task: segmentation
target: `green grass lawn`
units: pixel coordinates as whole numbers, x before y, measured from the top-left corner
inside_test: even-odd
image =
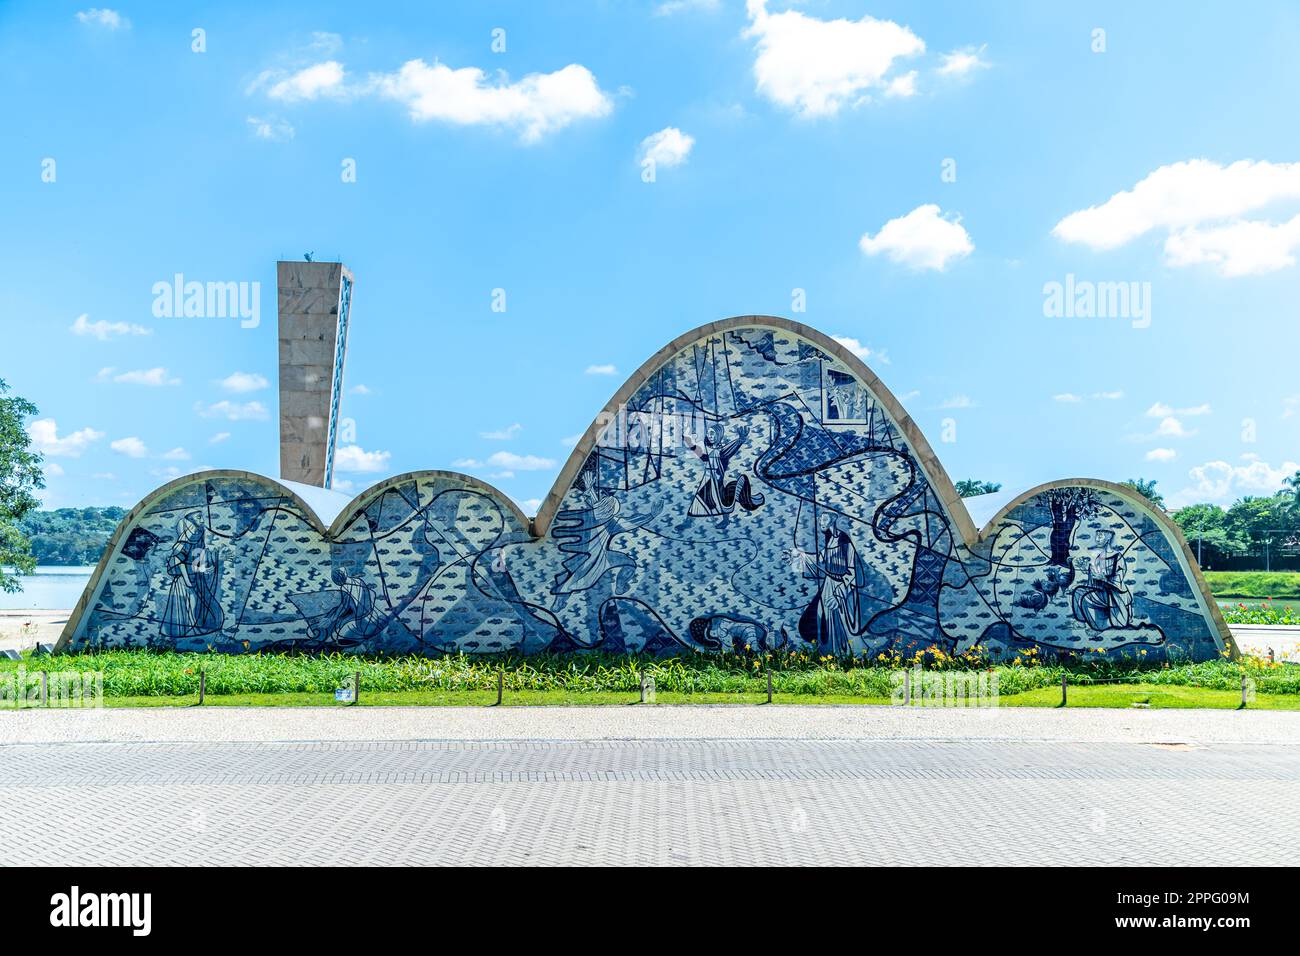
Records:
[[[1068,707],[1131,709],[1136,704],[1145,704],[1151,709],[1239,709],[1241,701],[1240,691],[1198,687],[1120,684],[1068,687]],[[358,707],[439,706],[494,707],[496,691],[376,691],[363,694]],[[636,692],[507,691],[503,706],[642,706]],[[353,705],[337,703],[329,693],[244,693],[207,695],[204,707],[324,707],[345,708]],[[686,704],[766,705],[766,693],[740,692],[658,692],[655,706]],[[776,705],[826,705],[899,706],[886,697],[833,694],[777,694],[773,700]],[[116,708],[195,707],[198,699],[192,695],[106,697],[105,706]],[[999,696],[998,707],[1060,708],[1059,685]],[[1248,709],[1300,710],[1300,695],[1259,693],[1249,702]]]
[[[1206,571],[1204,576],[1215,598],[1249,598],[1300,601],[1300,572],[1226,571]]]
[[[189,706],[197,703],[201,674],[205,679],[207,706],[335,706],[334,689],[351,685],[357,672],[361,675],[361,705],[488,706],[495,703],[498,679],[504,678],[505,706],[584,704],[625,706],[637,703],[642,674],[655,680],[658,703],[764,704],[769,666],[777,703],[884,705],[903,687],[904,662],[833,661],[796,653],[778,653],[763,661],[741,654],[648,659],[617,655],[511,657],[490,659],[457,654],[439,658],[269,654],[227,655],[138,651],[110,651],[0,662],[0,707],[17,698],[29,701],[39,692],[41,672],[48,671],[51,687],[78,686],[81,674],[100,681],[105,702],[112,707]],[[1242,677],[1249,679],[1257,694],[1256,706],[1300,709],[1300,666],[1248,659],[1182,663],[1092,657],[1042,663],[1030,656],[1000,663],[975,658],[935,659],[939,667],[910,669],[914,697],[919,701],[937,688],[938,695],[997,691],[1002,706],[1056,706],[1062,677],[1069,679],[1071,706],[1129,707],[1136,699],[1153,707],[1235,707],[1239,702]]]

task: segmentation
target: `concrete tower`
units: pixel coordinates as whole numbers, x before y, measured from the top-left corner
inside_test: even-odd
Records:
[[[277,263],[278,302],[280,478],[326,488],[331,487],[354,276],[339,262],[281,261]]]

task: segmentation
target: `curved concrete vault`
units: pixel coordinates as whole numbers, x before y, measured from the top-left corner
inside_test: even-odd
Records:
[[[776,316],[745,316],[701,326],[659,350],[617,391],[575,448],[531,521],[503,492],[455,471],[423,471],[397,476],[364,490],[327,526],[298,493],[273,479],[238,471],[208,471],[169,482],[146,497],[119,526],[59,642],[59,648],[160,647],[231,652],[290,649],[401,653],[698,652],[792,647],[841,657],[982,647],[995,657],[1029,650],[1203,660],[1237,651],[1182,535],[1164,513],[1123,486],[1085,478],[1051,482],[1019,495],[979,530],[922,432],[882,382],[853,354],[814,329]]]

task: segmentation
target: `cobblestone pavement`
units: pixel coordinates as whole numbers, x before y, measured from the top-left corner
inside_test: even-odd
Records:
[[[1152,744],[1085,741],[701,739],[620,740],[441,740],[11,744],[0,747],[0,864],[783,864],[1297,864],[1300,856],[1300,747],[1279,743]]]
[[[318,740],[449,740],[724,739],[875,739],[1052,740],[1151,743],[1300,743],[1300,712],[1255,710],[963,708],[797,705],[730,705],[498,707],[346,707],[270,708],[204,707],[62,710],[0,710],[0,743],[287,741]]]

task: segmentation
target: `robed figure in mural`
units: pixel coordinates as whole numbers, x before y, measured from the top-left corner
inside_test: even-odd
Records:
[[[337,590],[325,592],[327,598],[314,613],[306,615],[307,625],[318,641],[335,643],[341,646],[352,646],[372,637],[382,628],[385,619],[376,607],[375,589],[359,575],[349,574],[343,567],[334,567],[330,573]]]
[[[662,502],[657,502],[649,514],[620,517],[621,502],[612,495],[595,496],[586,491],[588,507],[558,511],[551,535],[560,542],[559,549],[567,555],[562,563],[565,570],[557,575],[551,592],[554,596],[553,608],[561,609],[573,594],[592,588],[607,574],[613,572],[613,593],[622,595],[627,589],[637,562],[632,556],[614,549],[613,540],[616,536],[637,529],[654,518],[662,508]]]
[[[725,480],[728,466],[743,444],[750,430],[743,426],[738,429],[738,436],[726,445],[720,444],[722,435],[719,426],[709,426],[702,444],[695,441],[687,446],[705,464],[706,474],[688,511],[690,517],[730,516],[737,504],[746,511],[752,511],[764,504],[764,496],[752,494],[749,477],[743,474],[730,481]]]
[[[1080,557],[1077,561],[1078,569],[1086,578],[1072,593],[1072,608],[1074,617],[1098,631],[1131,625],[1132,619],[1132,593],[1123,585],[1124,563],[1122,549],[1114,545],[1115,533],[1109,529],[1097,532],[1097,548],[1091,557]]]
[[[166,571],[171,580],[161,620],[161,636],[171,639],[195,638],[220,631],[223,624],[223,615],[219,600],[220,565],[217,550],[207,545],[207,530],[202,519],[202,513],[196,511],[185,515],[178,524],[177,537],[166,562]]]
[[[802,639],[816,644],[820,654],[843,658],[852,655],[852,637],[863,634],[867,625],[866,588],[866,569],[848,533],[848,520],[842,516],[824,513],[819,518],[819,548],[815,562],[805,564],[805,574],[821,579],[816,597],[805,610],[799,622],[799,631]]]

